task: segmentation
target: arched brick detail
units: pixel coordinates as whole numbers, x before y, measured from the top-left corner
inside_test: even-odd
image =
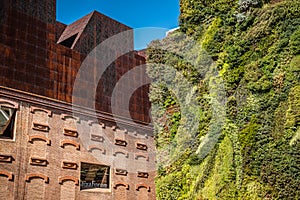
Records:
[[[97,121],[93,120],[89,120],[88,123],[89,126],[92,126],[94,124],[100,124],[101,127],[104,128],[107,126],[105,124],[100,122],[100,123]]]
[[[31,179],[35,178],[39,178],[44,180],[46,182],[44,183],[49,183],[49,177],[46,176],[42,174],[33,173],[31,174],[27,174],[26,177],[26,182],[30,182]]]
[[[114,189],[116,189],[121,186],[125,187],[128,191],[129,189],[129,184],[128,184],[124,182],[118,182],[114,184]]]
[[[137,130],[136,132],[135,130],[133,133],[134,136],[139,136],[137,135],[142,136],[144,136],[145,139],[148,139],[148,137],[149,139],[148,134],[142,135],[143,134],[138,134]],[[152,136],[151,135],[151,137],[152,137]]]
[[[76,185],[78,186],[79,184],[79,180],[76,178],[72,176],[62,176],[64,177],[59,177],[58,182],[59,180],[59,184],[63,184],[64,181],[73,181],[75,184]]]
[[[67,169],[77,170],[78,166],[77,163],[65,161],[63,161],[62,164],[62,168]]]
[[[45,124],[37,123],[33,122],[33,124],[32,129],[37,131],[48,132],[49,132],[50,128],[49,126]]]
[[[10,155],[0,155],[0,162],[11,163],[13,161],[13,157]]]
[[[74,119],[78,124],[80,121],[81,120],[77,117],[67,114],[62,114],[61,117],[62,120],[65,120],[69,118]]]
[[[7,177],[9,181],[13,181],[14,179],[14,175],[10,172],[2,170],[0,170],[0,175],[3,175]]]
[[[147,151],[148,148],[146,144],[140,142],[136,142],[136,148],[140,150]]]
[[[123,150],[119,150],[115,151],[113,155],[116,156],[117,154],[121,154],[125,155],[126,159],[127,158],[129,157],[129,153]]]
[[[80,150],[80,144],[79,144],[76,142],[72,140],[62,140],[61,142],[61,146],[63,149],[65,145],[68,144],[73,146],[76,147],[76,150]]]
[[[88,151],[91,152],[94,150],[98,150],[102,152],[102,154],[105,154],[106,152],[106,150],[98,147],[99,146],[93,145],[92,145],[88,147]]]
[[[152,191],[150,190],[150,186],[148,186],[144,184],[138,184],[135,186],[137,191],[139,191],[140,188],[146,188],[148,192]]]
[[[116,175],[120,175],[127,176],[128,172],[127,170],[123,169],[115,169],[115,173]]]
[[[19,109],[19,103],[18,103],[8,100],[0,98],[0,105],[1,105],[11,108],[15,109]]]
[[[142,157],[146,159],[146,161],[149,161],[149,156],[147,154],[139,153],[135,153],[135,158],[137,161],[139,157]]]
[[[30,137],[29,135],[29,140],[27,140],[31,143],[33,143],[34,140],[41,140],[46,142],[48,146],[51,146],[51,140],[45,136],[43,135],[31,135]]]
[[[149,177],[149,173],[145,172],[138,172],[137,175],[137,177],[144,178],[148,178]]]
[[[41,111],[45,113],[50,117],[52,116],[52,111],[46,109],[33,106],[30,107],[30,112],[33,113],[35,113],[37,111]]]
[[[41,158],[37,158],[31,157],[30,159],[30,163],[31,165],[46,166],[48,165],[48,161],[45,159]]]
[[[76,137],[77,139],[78,135],[78,132],[76,130],[64,129],[64,134],[65,136]]]
[[[91,140],[94,141],[99,142],[103,142],[104,141],[104,137],[100,135],[91,134]]]
[[[127,142],[127,141],[120,139],[115,139],[115,145],[122,146],[126,147],[128,143]]]
[[[117,133],[121,133],[121,134],[128,134],[128,130],[127,129],[118,129],[116,130],[117,131]],[[117,127],[118,128],[118,127]],[[116,129],[116,128],[115,129]]]

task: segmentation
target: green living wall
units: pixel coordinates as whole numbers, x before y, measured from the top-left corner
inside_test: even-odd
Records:
[[[252,199],[300,199],[300,31],[300,0],[294,0],[218,0],[181,0],[180,28],[161,41],[153,41],[148,47],[148,72],[153,81],[150,91],[150,95],[158,156],[156,185],[157,199]]]

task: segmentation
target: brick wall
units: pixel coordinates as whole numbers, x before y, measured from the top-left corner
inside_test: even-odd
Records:
[[[155,199],[155,187],[154,183],[155,171],[155,165],[154,142],[152,137],[147,136],[140,134],[150,132],[146,130],[137,130],[138,133],[110,126],[105,120],[101,120],[101,122],[90,120],[88,114],[82,114],[80,118],[75,118],[64,110],[70,109],[68,105],[63,104],[44,99],[42,106],[38,102],[42,98],[32,96],[28,94],[19,94],[15,93],[15,98],[6,99],[0,98],[1,105],[9,105],[12,101],[17,108],[16,128],[14,140],[6,140],[0,139],[0,157],[7,156],[11,158],[8,162],[0,158],[0,175],[0,190],[4,192],[0,194],[0,199],[100,199],[104,198],[109,199],[128,199],[132,200],[137,199]],[[80,167],[82,162],[87,163],[106,165],[110,166],[110,176],[109,189],[103,189],[92,192],[81,190],[78,184],[80,179]],[[62,162],[70,162],[75,164],[75,167],[65,168]],[[146,145],[147,149],[143,150],[137,148],[137,142]],[[117,139],[127,142],[125,146],[121,146],[116,143]],[[118,174],[116,169],[122,169],[126,170],[126,174]],[[138,172],[148,173],[148,177],[139,177]],[[9,94],[1,88],[0,93],[1,96]],[[76,135],[66,134],[66,130],[78,133]],[[3,175],[3,172],[11,174],[13,179]],[[94,140],[95,136],[102,139],[98,140]],[[80,131],[83,126],[85,131]],[[30,102],[24,100],[30,98]]]

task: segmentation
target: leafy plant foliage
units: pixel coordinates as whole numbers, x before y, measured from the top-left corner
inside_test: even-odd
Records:
[[[194,141],[186,148],[181,148],[182,143],[176,143],[176,147],[182,151],[181,156],[174,157],[166,164],[158,166],[158,174],[156,179],[157,191],[157,198],[170,200],[187,199],[300,199],[300,56],[300,2],[296,0],[274,0],[270,2],[265,0],[181,0],[180,31],[192,38],[200,48],[205,49],[214,62],[218,75],[224,82],[224,89],[226,97],[226,117],[221,126],[221,134],[216,143],[206,156],[200,157],[201,152],[200,147],[209,131],[211,124],[216,123],[211,99],[210,82],[218,80],[211,77],[204,77],[202,73],[194,69],[193,64],[179,56],[181,51],[180,45],[181,41],[176,32],[171,34],[165,39],[161,41],[155,41],[148,47],[148,72],[154,81],[151,87],[150,99],[153,105],[157,150],[161,149],[168,145],[173,145],[180,130],[181,123],[188,123],[183,114],[180,102],[168,87],[157,78],[163,73],[178,80],[178,73],[170,74],[162,66],[167,65],[172,66],[192,85],[189,89],[194,91],[195,100],[199,103],[201,109],[195,111],[199,121],[197,130],[193,135]],[[167,46],[173,53],[154,47]],[[202,60],[199,52],[194,60]],[[180,85],[179,81],[175,83]]]

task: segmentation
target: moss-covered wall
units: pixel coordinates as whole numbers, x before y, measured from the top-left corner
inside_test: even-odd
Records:
[[[189,199],[300,199],[300,2],[296,0],[267,1],[266,0],[181,0],[180,30],[171,34],[165,40],[152,42],[148,49],[148,71],[153,80],[150,95],[155,126],[158,155],[163,158],[158,161],[157,192],[157,199]],[[182,100],[178,96],[183,89],[176,92],[169,85],[182,85],[181,79],[187,80],[188,86],[199,109],[191,109],[191,116],[197,119],[197,130],[183,128],[191,121],[183,112]],[[213,98],[217,99],[212,91],[211,81],[216,83],[212,86],[222,85],[222,90],[215,89],[220,97],[221,91],[226,103],[218,105],[225,107],[225,118],[221,117],[222,109],[214,111]],[[212,142],[208,154],[202,154],[205,141],[204,137],[212,131],[212,124],[217,124],[216,142]],[[205,59],[203,48],[214,63],[205,62],[215,73],[206,73],[194,67]],[[189,41],[193,41],[193,47],[185,49]],[[162,73],[171,83],[161,79]],[[173,67],[174,71],[170,70],[167,66]],[[222,118],[222,123],[217,122]]]

